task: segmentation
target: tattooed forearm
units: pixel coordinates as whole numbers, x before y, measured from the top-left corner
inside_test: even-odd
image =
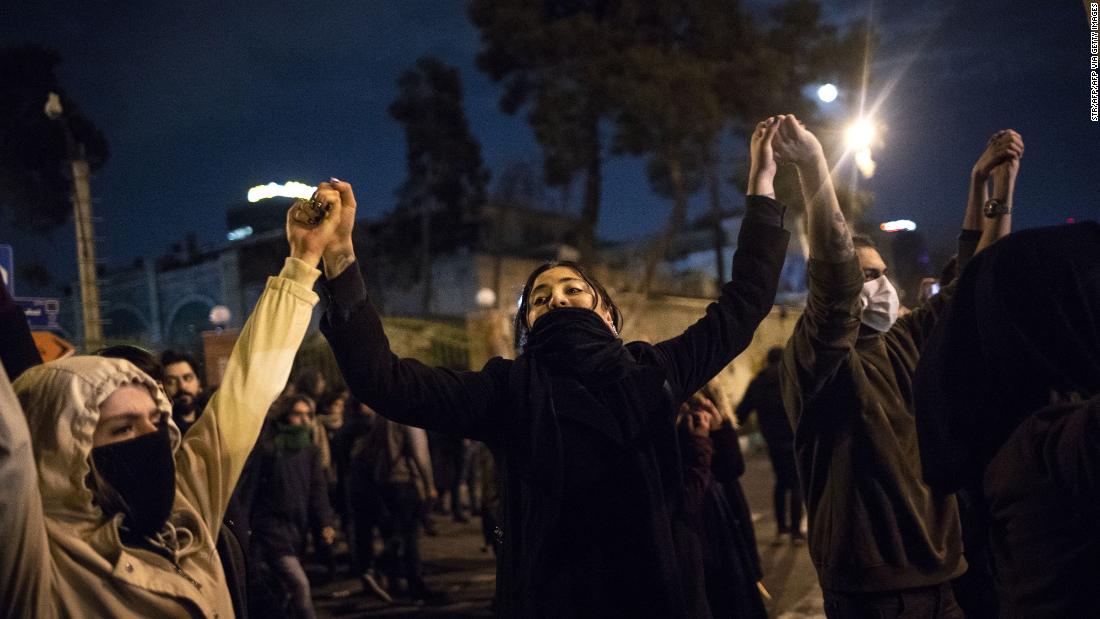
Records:
[[[853,258],[855,254],[850,231],[840,208],[824,156],[822,154],[817,160],[799,168],[800,181],[807,210],[810,257],[816,260],[835,263],[844,262]]]
[[[326,279],[333,279],[343,272],[350,265],[355,262],[355,256],[353,252],[340,252],[338,253],[326,253],[323,257],[324,269]]]

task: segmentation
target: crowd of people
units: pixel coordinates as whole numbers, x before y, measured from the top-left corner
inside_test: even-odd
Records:
[[[739,480],[745,471],[737,430],[755,414],[775,473],[776,543],[808,547],[830,617],[1063,617],[1091,615],[1091,585],[1100,574],[1096,487],[1100,465],[1100,225],[1090,222],[1009,233],[1024,140],[1012,129],[995,132],[973,166],[951,280],[910,308],[903,307],[874,242],[852,232],[839,206],[821,143],[793,114],[762,120],[752,134],[746,206],[729,280],[696,323],[674,338],[654,343],[622,340],[623,315],[609,291],[580,264],[561,261],[541,265],[524,282],[514,321],[515,358],[493,358],[480,370],[439,369],[393,354],[351,243],[357,205],[350,183],[331,178],[287,213],[289,257],[267,285],[238,338],[216,391],[203,390],[196,362],[185,354],[119,346],[43,364],[34,353],[25,322],[1,302],[0,479],[10,491],[0,506],[0,608],[5,616],[314,616],[310,582],[302,563],[310,554],[333,575],[338,569],[334,543],[346,540],[348,562],[366,592],[384,601],[433,599],[422,573],[420,546],[435,507],[462,523],[475,511],[497,562],[495,612],[502,617],[765,617],[764,589],[752,520]],[[774,177],[781,162],[797,169],[806,211],[809,295],[786,347],[773,349],[733,414],[720,412],[708,383],[748,346],[773,304],[790,237],[785,207],[775,199]],[[341,369],[339,381],[309,367],[290,373],[316,303],[325,297],[320,326]]]

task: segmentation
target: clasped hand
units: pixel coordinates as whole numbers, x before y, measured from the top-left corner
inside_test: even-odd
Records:
[[[326,212],[322,221],[313,227],[300,222],[292,216],[294,207],[287,211],[286,230],[291,256],[314,266],[323,258],[327,278],[335,277],[355,260],[352,239],[356,209],[356,202],[351,184],[333,178],[319,184],[312,199],[326,206]]]

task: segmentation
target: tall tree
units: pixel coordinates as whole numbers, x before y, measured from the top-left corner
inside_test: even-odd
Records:
[[[505,113],[514,114],[526,106],[529,111],[528,120],[543,150],[545,179],[552,186],[566,186],[579,176],[583,176],[583,198],[576,240],[582,258],[591,256],[600,211],[604,147],[600,127],[611,115],[607,91],[607,78],[613,71],[627,31],[622,27],[632,2],[618,3],[602,0],[547,0],[543,3],[524,0],[471,0],[468,15],[481,32],[482,49],[477,58],[479,68],[505,88],[499,104]]]
[[[431,217],[442,215],[445,221],[464,222],[484,203],[489,174],[482,162],[480,144],[470,132],[464,109],[459,71],[428,55],[417,60],[414,66],[398,78],[399,94],[388,110],[393,118],[405,126],[408,178],[397,191],[398,210],[420,218],[421,246],[419,277],[423,288],[422,311],[430,314],[432,301],[431,258]]]
[[[68,163],[70,155],[66,127],[71,133],[73,143],[81,145],[91,170],[96,171],[106,162],[109,153],[106,138],[65,94],[55,73],[61,59],[54,51],[35,45],[16,45],[0,48],[0,207],[15,224],[32,231],[46,231],[64,223],[72,216],[70,167]],[[66,115],[56,121],[47,118],[44,109],[50,92],[58,93]]]
[[[664,229],[646,257],[644,273],[640,288],[643,293],[649,293],[658,262],[664,258],[672,239],[683,228],[690,196],[701,187],[704,170],[701,155],[705,146],[713,140],[723,122],[721,111],[713,86],[713,66],[678,49],[650,45],[636,47],[629,52],[622,77],[615,140],[615,150],[649,155],[648,172],[650,182],[656,193],[672,198],[672,208]]]
[[[407,179],[397,191],[398,208],[417,209],[432,201],[442,210],[470,212],[483,203],[489,174],[482,161],[480,144],[470,131],[464,108],[460,75],[457,69],[446,65],[436,57],[426,56],[417,60],[414,67],[404,72],[397,81],[399,93],[388,109],[392,117],[404,125],[406,141]]]

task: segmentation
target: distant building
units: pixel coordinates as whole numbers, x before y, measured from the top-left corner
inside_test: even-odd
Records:
[[[426,230],[421,213],[399,210],[357,226],[355,240],[358,259],[363,266],[369,294],[381,313],[389,317],[425,318],[458,325],[479,308],[478,291],[491,290],[497,307],[513,312],[521,287],[531,270],[548,259],[573,259],[577,217],[563,212],[489,203],[473,212],[443,211],[429,213]],[[235,204],[227,211],[227,240],[211,248],[198,248],[193,236],[155,260],[145,259],[126,268],[105,270],[99,281],[105,336],[109,342],[132,342],[157,350],[172,348],[199,352],[201,333],[219,326],[238,329],[260,296],[268,277],[279,270],[287,254],[284,225],[290,198],[268,198],[257,202]],[[670,260],[662,263],[653,290],[659,294],[710,299],[716,295],[713,227],[704,220],[692,222],[672,243]],[[604,248],[595,274],[615,293],[635,291],[644,260],[638,258],[652,242],[648,239]],[[805,296],[805,260],[794,241],[783,272],[778,304],[800,305]],[[733,209],[721,222],[726,235],[723,257],[727,277],[742,213]],[[72,294],[63,304],[68,310],[62,321],[66,331],[82,342],[79,293]],[[214,306],[225,306],[231,312],[228,323],[213,326],[209,317]],[[426,271],[423,250],[425,237],[431,249]]]
[[[422,261],[422,222],[419,214],[396,211],[376,221],[362,222],[356,229],[357,254],[361,263],[371,265],[365,270],[370,294],[383,314],[396,316],[427,317],[458,322],[477,307],[476,295],[483,287],[494,291],[499,303],[509,303],[519,289],[511,283],[522,280],[538,262],[567,255],[576,218],[561,213],[488,204],[475,213],[440,212],[429,215],[430,269],[430,294],[425,295]],[[232,205],[227,213],[227,240],[213,247],[199,248],[192,234],[160,258],[140,260],[127,267],[104,269],[99,281],[105,338],[110,342],[132,342],[154,349],[175,348],[196,351],[203,331],[215,328],[210,322],[210,310],[220,305],[230,309],[230,321],[220,327],[239,328],[262,292],[267,277],[277,272],[286,256],[285,217],[291,198],[270,198],[257,202]],[[62,327],[78,341],[83,341],[79,287],[65,300]]]

